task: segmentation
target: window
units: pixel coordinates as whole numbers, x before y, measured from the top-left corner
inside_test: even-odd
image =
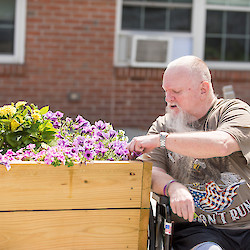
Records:
[[[13,0],[4,0],[6,1],[1,1],[0,18],[0,53],[3,54],[13,54],[13,50],[14,48],[13,44],[14,40],[14,25],[15,5],[15,1]]]
[[[203,24],[199,26],[195,33],[196,47],[199,47],[196,51],[199,56],[206,60],[206,62],[211,69],[242,70],[250,70],[250,0],[194,0],[197,1],[201,1],[204,3],[200,7],[206,17]]]
[[[180,4],[162,4],[163,1],[142,1],[135,4],[135,1],[127,0],[123,0],[122,23],[122,29],[125,30],[127,29],[132,30],[138,30],[161,31],[191,31],[191,4],[185,5],[180,3],[191,2],[193,1],[173,1]]]
[[[250,6],[250,4],[249,0],[207,0],[207,3],[210,4],[219,5],[234,6]]]
[[[205,60],[222,61],[229,61],[250,62],[250,49],[249,51],[250,43],[250,12],[230,11],[224,11],[208,10],[207,13],[206,31],[205,54]]]
[[[117,0],[117,15],[114,60],[115,66],[123,66],[142,67],[146,65],[151,68],[154,67],[163,67],[170,61],[184,55],[193,54],[205,60],[211,69],[233,69],[250,70],[250,0]],[[144,37],[140,41],[135,37]],[[139,54],[144,57],[138,57]]]
[[[0,63],[23,63],[24,61],[25,27],[26,0],[1,0],[0,3]]]
[[[149,67],[156,67],[165,68],[168,62],[179,55],[192,53],[191,25],[192,21],[192,0],[117,0],[117,17],[116,36],[115,57],[114,61],[116,66]]]

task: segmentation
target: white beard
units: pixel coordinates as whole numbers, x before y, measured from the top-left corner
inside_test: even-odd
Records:
[[[166,110],[168,114],[167,123],[167,127],[170,132],[181,133],[190,132],[196,130],[187,124],[192,122],[196,120],[194,117],[186,113],[180,109],[180,113],[175,113],[171,110],[168,107]],[[169,152],[169,157],[170,159],[173,163],[174,167],[170,171],[172,176],[178,180],[182,182],[189,178],[192,167],[192,163],[194,159],[191,157],[184,156],[174,152]]]
[[[167,127],[168,127],[170,131],[177,132],[187,132],[194,131],[194,129],[187,125],[189,123],[196,120],[195,117],[192,116],[185,112],[180,109],[178,110],[180,110],[178,114],[174,113],[171,109],[167,107],[165,111],[169,114],[167,122]]]

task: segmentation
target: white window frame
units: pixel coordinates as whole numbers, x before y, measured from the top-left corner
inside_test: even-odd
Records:
[[[191,32],[185,32],[165,31],[161,31],[157,32],[157,31],[152,32],[148,31],[143,31],[125,30],[121,30],[121,26],[122,4],[122,0],[116,0],[116,20],[114,44],[114,52],[113,59],[115,68],[116,67],[145,67],[154,68],[156,67],[165,68],[168,63],[169,63],[171,58],[172,43],[172,37],[191,37],[192,35],[192,23],[191,26]],[[131,58],[129,62],[120,62],[118,58],[119,40],[119,36],[127,36],[131,37],[132,41],[134,40],[133,37],[138,35],[139,36],[147,36],[150,40],[150,36],[153,38],[158,37],[163,39],[167,39],[170,41],[169,45],[169,49],[167,57],[167,63],[157,65],[157,63],[134,63],[132,58],[133,54],[133,51],[131,54]],[[191,4],[187,4],[183,3],[183,7],[189,6]],[[164,2],[163,4],[159,3],[156,5],[160,5],[165,6]],[[171,2],[167,4],[171,6]],[[142,4],[147,5],[147,2]]]
[[[193,8],[193,19],[194,17],[193,24],[193,36],[194,40],[193,45],[193,54],[203,59],[203,61],[205,56],[205,52],[206,20],[206,14],[207,10],[211,10],[232,11],[244,11],[242,12],[250,11],[250,7],[235,6],[221,5],[217,5],[207,4],[205,0],[193,0],[194,5]],[[239,62],[217,61],[213,61],[207,60],[205,61],[210,69],[225,70],[250,70],[250,62]]]
[[[27,0],[16,0],[15,11],[15,21],[14,26],[15,24],[14,33],[14,54],[10,55],[8,55],[0,54],[0,63],[2,64],[6,63],[11,64],[23,64],[25,60],[25,53],[26,23],[26,18]]]

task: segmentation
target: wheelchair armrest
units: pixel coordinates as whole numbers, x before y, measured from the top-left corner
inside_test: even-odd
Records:
[[[170,203],[169,197],[163,195],[159,195],[159,194],[153,192],[152,194],[152,198],[157,201],[157,203],[164,205],[162,204],[164,204],[168,206]]]

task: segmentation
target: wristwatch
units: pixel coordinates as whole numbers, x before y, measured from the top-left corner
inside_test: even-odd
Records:
[[[162,148],[166,148],[166,139],[169,134],[166,132],[160,132],[160,147]]]

